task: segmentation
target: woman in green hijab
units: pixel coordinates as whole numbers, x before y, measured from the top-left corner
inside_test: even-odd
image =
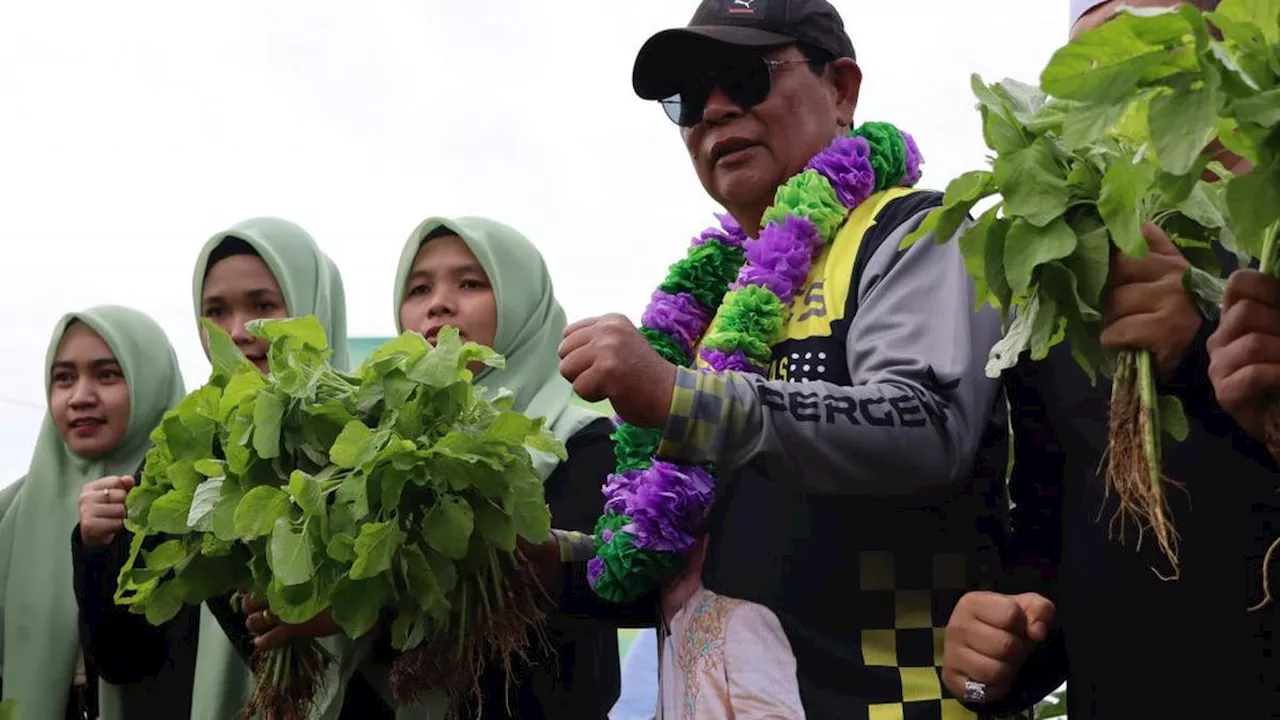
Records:
[[[433,342],[442,326],[457,327],[463,339],[490,346],[506,358],[504,369],[477,367],[476,382],[493,390],[507,388],[514,392],[516,410],[545,419],[547,427],[567,446],[568,460],[562,463],[547,454],[533,457],[545,481],[545,495],[556,527],[590,533],[603,507],[602,487],[614,466],[611,420],[576,404],[571,386],[560,376],[556,351],[566,326],[565,313],[555,298],[549,271],[538,249],[515,229],[485,218],[468,217],[456,219],[431,218],[419,225],[406,242],[400,257],[394,287],[397,331],[417,331]],[[482,679],[483,714],[463,711],[462,717],[505,718],[571,718],[575,720],[604,720],[619,693],[619,660],[615,630],[597,625],[570,624],[552,615],[548,626],[549,654],[534,657],[529,666],[518,668],[508,696],[507,681],[498,668],[491,668]],[[259,614],[250,615],[249,627],[265,639],[272,633],[282,641],[294,634]],[[439,697],[418,706],[398,709],[396,718],[439,718]],[[386,690],[366,664],[360,667],[390,704]],[[386,647],[375,655],[385,659]]]
[[[225,720],[236,716],[247,700],[253,684],[248,661],[254,647],[243,620],[231,607],[230,597],[208,602],[198,610],[188,607],[167,625],[154,629],[142,618],[112,604],[118,572],[131,540],[126,532],[105,533],[95,523],[95,518],[121,514],[124,493],[82,510],[75,550],[87,573],[103,580],[101,592],[81,600],[81,615],[92,619],[88,644],[107,673],[123,680],[151,676],[167,666],[183,664],[171,673],[194,678],[194,686],[181,707],[169,706],[163,717],[186,717],[185,703],[189,702],[191,720]],[[300,226],[277,218],[254,218],[209,238],[198,256],[193,273],[193,298],[196,320],[206,318],[227,332],[250,360],[267,372],[266,343],[250,335],[245,327],[251,320],[315,315],[324,326],[333,349],[332,363],[343,370],[349,366],[344,289],[341,277],[335,265]]]
[[[0,608],[3,697],[18,701],[20,717],[36,719],[81,718],[86,712],[119,718],[127,708],[133,718],[150,707],[145,687],[93,684],[97,676],[92,657],[81,657],[71,562],[64,548],[76,522],[77,500],[88,483],[133,472],[149,447],[149,435],[165,413],[183,397],[184,389],[176,356],[164,331],[150,317],[128,308],[105,306],[66,315],[57,324],[46,355],[45,374],[48,408],[27,475],[2,492],[3,517],[0,521]]]

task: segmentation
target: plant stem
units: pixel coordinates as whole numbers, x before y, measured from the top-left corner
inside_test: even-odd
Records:
[[[1137,352],[1134,359],[1136,364],[1136,380],[1140,396],[1141,408],[1140,420],[1142,425],[1143,448],[1148,470],[1149,482],[1152,488],[1158,491],[1161,478],[1161,443],[1158,410],[1158,401],[1153,366],[1153,353],[1149,351]]]
[[[1270,226],[1265,233],[1262,253],[1259,259],[1259,271],[1271,277],[1280,276],[1280,223],[1275,223]]]

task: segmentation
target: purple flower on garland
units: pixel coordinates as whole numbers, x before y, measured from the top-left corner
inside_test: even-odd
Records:
[[[874,190],[876,183],[875,171],[870,160],[870,146],[863,137],[844,137],[838,139],[807,163],[806,168],[815,170],[828,179],[833,187],[840,201],[846,208],[853,209],[862,203]]]
[[[700,352],[700,357],[708,365],[704,369],[711,372],[723,372],[727,371],[744,372],[759,375],[765,374],[764,369],[751,362],[741,350],[726,353],[720,350],[709,348],[703,348]]]
[[[605,564],[602,558],[598,554],[588,561],[588,578],[589,584],[593,587],[597,585],[599,580],[604,575]]]
[[[815,225],[805,217],[789,216],[781,223],[772,223],[762,230],[759,239],[747,245],[746,259],[735,284],[734,289],[753,284],[765,287],[785,303],[789,303],[805,281],[815,255],[824,244]]]
[[[639,549],[654,551],[683,553],[692,548],[714,497],[714,478],[702,468],[676,465],[668,462],[657,461],[639,476],[628,515],[633,521],[622,530],[634,536],[634,546]]]
[[[642,480],[642,470],[630,470],[623,473],[618,473],[609,475],[603,488],[605,503],[604,510],[619,515],[629,515],[632,502],[639,484]],[[609,538],[604,538],[604,542],[610,542]]]
[[[907,188],[916,184],[922,176],[921,166],[924,160],[912,135],[905,131],[899,130],[906,148],[905,165],[906,170],[901,185]]]
[[[729,247],[742,247],[749,239],[737,221],[730,215],[726,213],[722,214],[716,213],[716,217],[720,223],[720,227],[709,227],[692,240],[692,245],[699,246],[705,244],[707,240],[714,239]]]
[[[671,294],[658,290],[653,293],[650,303],[641,320],[643,326],[666,333],[680,344],[686,355],[691,354],[693,348],[706,330],[711,321],[711,314],[700,305],[690,293]]]

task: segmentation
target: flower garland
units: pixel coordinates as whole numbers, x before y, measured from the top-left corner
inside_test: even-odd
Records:
[[[738,223],[729,215],[717,215],[721,225],[704,231],[694,239],[685,257],[673,264],[642,317],[641,332],[659,356],[681,367],[695,367],[695,353],[710,372],[734,371],[765,375],[772,358],[772,347],[783,328],[789,306],[802,289],[812,265],[825,245],[833,241],[849,213],[873,194],[895,186],[911,187],[919,180],[922,158],[912,136],[887,123],[869,122],[836,139],[779,189],[773,205],[763,214],[759,239],[749,239]],[[659,588],[661,583],[680,568],[700,534],[714,498],[714,468],[673,464],[653,457],[663,431],[639,428],[623,423],[613,435],[618,466],[603,489],[607,504],[595,530],[596,554],[589,563],[588,578],[596,594],[613,602],[627,604]]]

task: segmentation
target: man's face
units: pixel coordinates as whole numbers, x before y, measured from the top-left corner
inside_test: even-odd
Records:
[[[840,90],[834,78],[842,73],[830,65],[820,77],[812,71],[799,50],[793,46],[765,53],[767,59],[788,63],[769,68],[771,86],[764,100],[750,109],[739,106],[718,86],[712,89],[698,123],[681,131],[698,177],[708,193],[750,229],[773,201],[775,190],[832,141],[839,126],[838,119],[852,117],[860,76],[854,82],[852,92]],[[842,71],[857,74],[857,65],[848,59],[839,62],[848,64]],[[725,64],[736,56],[728,56],[718,61]]]

